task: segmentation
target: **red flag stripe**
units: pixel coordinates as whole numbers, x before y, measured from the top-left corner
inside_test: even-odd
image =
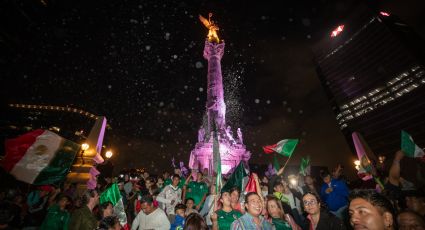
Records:
[[[5,147],[6,153],[2,163],[3,168],[8,172],[10,172],[14,167],[23,157],[26,153],[29,147],[33,145],[37,138],[39,136],[44,133],[44,130],[40,129],[30,132],[25,134],[14,139],[9,139],[5,141]]]
[[[273,145],[264,146],[263,149],[263,151],[267,154],[269,154],[275,152],[275,148],[277,147],[277,144],[273,144]]]

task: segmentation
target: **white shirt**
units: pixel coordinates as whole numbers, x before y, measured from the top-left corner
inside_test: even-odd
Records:
[[[170,184],[165,187],[161,193],[157,196],[156,200],[161,203],[166,205],[165,206],[165,210],[168,215],[173,214],[175,214],[174,209],[176,205],[182,201],[181,197],[182,195],[182,191],[179,187],[175,188],[174,186]],[[172,205],[171,203],[174,199],[174,203]]]
[[[157,209],[148,215],[147,215],[142,211],[139,212],[139,213],[133,221],[131,230],[138,230],[136,229],[143,230],[153,229],[156,230],[169,230],[171,226],[169,221],[165,213],[162,209],[158,208],[155,208]]]

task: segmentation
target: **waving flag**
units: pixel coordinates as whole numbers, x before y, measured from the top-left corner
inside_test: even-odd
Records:
[[[266,154],[269,154],[275,152],[281,155],[288,157],[290,157],[293,153],[299,141],[298,139],[284,139],[273,145],[265,146],[264,145],[263,149]]]
[[[6,140],[5,146],[6,154],[2,163],[3,168],[17,179],[27,183],[36,185],[55,184],[61,183],[65,178],[77,154],[80,150],[80,145],[66,139],[50,131],[38,129],[13,139]]]
[[[404,152],[406,156],[414,158],[422,158],[422,160],[425,160],[425,154],[423,150],[415,144],[412,137],[406,132],[405,131],[401,131],[401,148],[403,152]]]
[[[353,132],[352,135],[353,141],[359,161],[360,161],[359,169],[358,170],[358,174],[361,179],[365,181],[372,179],[372,171],[373,167],[366,153],[366,148],[362,142],[361,140],[362,138],[360,134],[356,132]]]
[[[117,184],[115,183],[114,183],[102,193],[101,194],[99,198],[99,203],[103,203],[108,201],[112,203],[114,209],[114,213],[118,218],[123,229],[129,229],[129,227],[127,223],[127,219],[121,195]]]
[[[301,158],[300,169],[300,174],[304,175],[305,176],[310,174],[310,157],[308,156],[305,158]]]

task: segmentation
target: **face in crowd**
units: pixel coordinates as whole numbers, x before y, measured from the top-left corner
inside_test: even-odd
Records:
[[[236,190],[234,190],[230,193],[231,203],[232,203],[234,204],[239,202],[239,191],[235,189]]]
[[[382,230],[386,230],[393,229],[395,223],[394,223],[392,211],[392,206],[390,202],[386,198],[381,195],[374,192],[358,192],[359,195],[354,194],[354,198],[352,198],[349,207],[350,222],[351,226],[355,229]]]
[[[420,214],[425,215],[425,198],[423,197],[407,196],[406,199],[406,205],[408,209],[416,212]]]
[[[327,176],[323,177],[323,181],[324,183],[329,184],[331,181],[331,176],[329,175],[325,175]]]
[[[261,214],[263,209],[263,205],[261,200],[257,193],[250,193],[246,195],[245,208],[248,213],[255,217],[259,217]]]
[[[180,177],[176,175],[174,177],[173,175],[172,181],[172,185],[175,187],[177,187],[180,181]]]
[[[303,199],[304,210],[310,215],[315,215],[320,213],[320,203],[317,198],[317,197],[312,194],[308,193],[307,194],[303,196],[302,201]]]
[[[314,181],[312,177],[307,175],[307,176],[304,177],[304,183],[307,185],[313,185]]]
[[[399,230],[425,230],[425,222],[422,218],[421,216],[414,212],[410,211],[406,211],[401,213],[400,213],[397,218],[397,219]]]
[[[224,206],[228,207],[229,206],[231,205],[231,197],[229,193],[230,192],[224,192],[221,194],[220,201],[223,205]]]
[[[187,209],[192,209],[194,205],[194,201],[191,199],[187,199],[186,201],[186,205]]]
[[[283,211],[278,203],[276,199],[271,199],[267,200],[267,207],[266,205],[267,211],[271,217],[276,218],[281,218],[283,215]]]
[[[141,210],[147,215],[148,215],[154,211],[155,210],[153,204],[148,202],[143,202],[141,205]]]

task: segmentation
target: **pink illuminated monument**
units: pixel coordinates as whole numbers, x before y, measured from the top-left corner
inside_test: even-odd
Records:
[[[198,141],[191,153],[189,163],[189,168],[203,171],[207,169],[210,175],[214,171],[213,162],[213,137],[212,132],[215,124],[218,133],[219,147],[221,159],[221,168],[223,174],[227,174],[242,161],[247,162],[251,155],[243,143],[242,133],[239,127],[237,130],[237,136],[234,137],[231,127],[226,125],[225,114],[226,116],[226,106],[224,100],[223,85],[221,67],[221,59],[224,53],[225,42],[219,39],[217,35],[218,27],[211,20],[211,13],[209,19],[205,19],[200,15],[200,19],[209,30],[208,37],[205,42],[203,57],[208,61],[207,86],[206,117],[207,119],[198,131]]]

